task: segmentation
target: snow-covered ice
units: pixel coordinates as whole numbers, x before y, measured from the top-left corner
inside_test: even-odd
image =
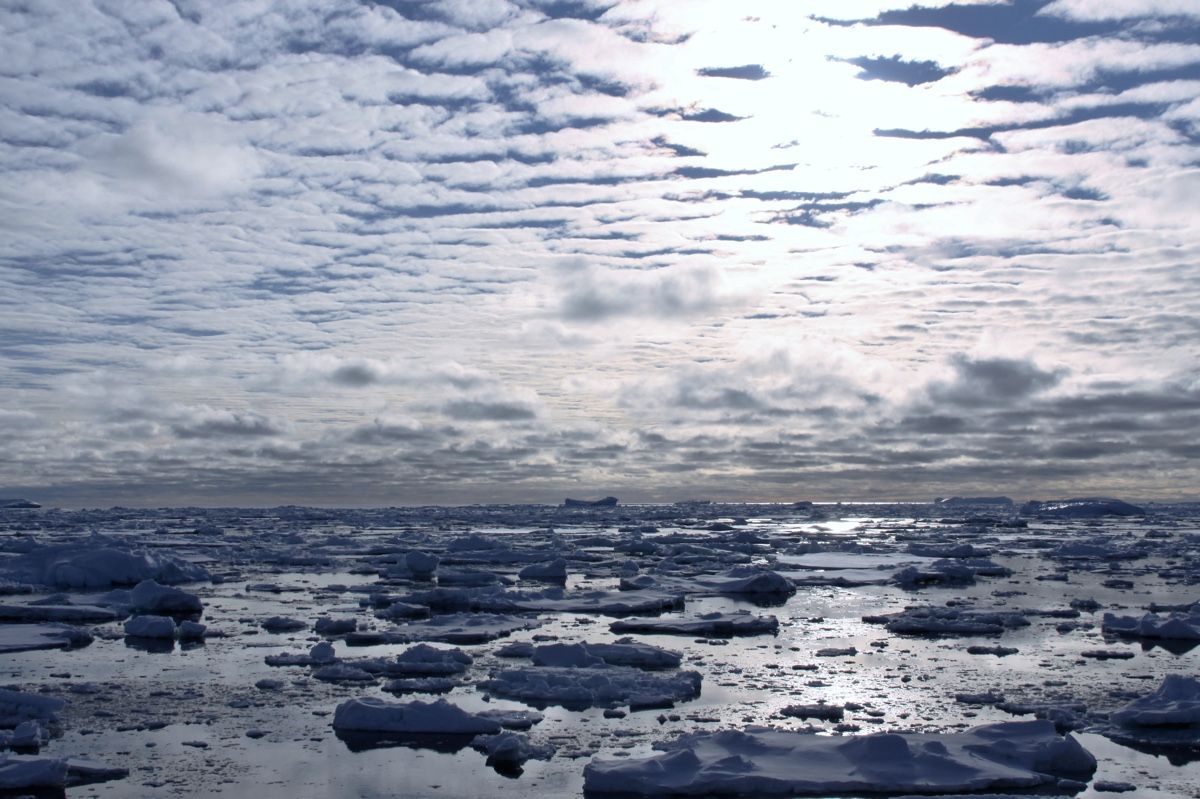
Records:
[[[756,615],[744,610],[730,613],[715,611],[688,617],[652,619],[622,619],[609,624],[613,633],[639,633],[717,636],[721,637],[764,634],[777,632],[779,626],[778,619],[773,615]]]
[[[391,732],[421,734],[460,735],[493,734],[500,732],[501,726],[498,721],[468,712],[453,703],[440,699],[430,703],[419,701],[395,703],[372,697],[364,697],[347,700],[338,705],[333,718],[333,727],[339,730],[363,732]]]
[[[687,734],[656,746],[664,753],[648,758],[594,759],[585,768],[585,790],[591,793],[608,793],[641,796],[822,796],[831,794],[912,792],[929,794],[1055,787],[1063,778],[1077,785],[1091,777],[1097,761],[1073,738],[1060,736],[1049,722],[1033,721],[979,726],[963,733],[917,734],[882,733],[857,737],[828,737],[766,729]]]
[[[676,703],[695,698],[700,692],[702,676],[696,671],[648,672],[633,667],[593,664],[587,668],[542,666],[502,669],[480,683],[481,688],[497,696],[524,701],[536,706],[554,704],[577,709],[596,706],[605,707],[628,705],[632,708],[671,707]]]

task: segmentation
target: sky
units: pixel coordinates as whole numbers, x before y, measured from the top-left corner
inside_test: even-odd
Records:
[[[61,505],[373,505],[544,502],[615,495],[626,501],[908,499],[1003,493],[1023,499],[1105,494],[1138,499],[1200,498],[1200,2],[1196,0],[776,0],[332,0],[21,1],[0,6],[0,493]]]

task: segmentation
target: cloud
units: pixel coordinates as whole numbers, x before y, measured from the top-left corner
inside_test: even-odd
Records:
[[[287,422],[254,412],[239,412],[202,407],[189,409],[184,418],[172,423],[171,428],[175,435],[183,439],[233,438],[275,436],[288,432],[289,426]]]
[[[368,423],[354,427],[345,438],[351,443],[372,446],[393,446],[407,444],[421,444],[425,445],[436,442],[445,437],[454,435],[456,431],[451,428],[434,429],[416,419],[408,418],[379,417]]]
[[[723,313],[744,301],[728,288],[717,270],[706,267],[680,267],[649,272],[625,272],[578,264],[561,268],[558,277],[559,298],[556,314],[566,322],[599,323],[622,317],[646,317],[654,319],[682,318]]]
[[[1065,369],[1046,370],[1029,360],[999,357],[974,357],[962,354],[957,354],[950,359],[954,374],[950,381],[936,382],[928,388],[930,399],[938,405],[973,407],[989,405],[1005,405],[1028,398],[1058,385],[1067,373]]]
[[[1055,0],[1039,10],[1039,14],[1055,16],[1084,21],[1102,21],[1135,19],[1142,17],[1200,17],[1200,8],[1187,0],[1131,0],[1117,4],[1104,2],[1100,0]]]
[[[770,73],[760,64],[749,64],[735,67],[707,67],[697,70],[698,74],[705,77],[713,77],[746,80],[762,80],[770,77]]]
[[[442,407],[443,412],[452,419],[463,421],[481,421],[510,422],[532,420],[538,415],[536,408],[532,403],[513,401],[491,401],[479,399],[456,399],[445,403]]]
[[[315,382],[337,388],[360,389],[375,386],[446,385],[462,389],[477,386],[494,380],[482,372],[466,368],[454,361],[431,365],[401,358],[375,358],[359,356],[348,356],[325,352],[302,352],[284,354],[263,372],[260,382],[266,387],[278,385],[299,386],[310,385]]]

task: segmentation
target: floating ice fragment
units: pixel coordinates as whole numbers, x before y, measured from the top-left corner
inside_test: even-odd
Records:
[[[778,796],[913,792],[923,794],[942,794],[1056,786],[1062,778],[1090,778],[1097,761],[1073,738],[1060,736],[1047,721],[997,723],[951,734],[882,734],[842,738],[766,729],[685,734],[678,739],[655,745],[664,753],[647,758],[593,759],[585,769],[585,792],[653,796],[672,795],[695,796],[751,795]]]
[[[566,667],[539,667],[504,669],[480,684],[481,688],[501,697],[516,699],[533,704],[556,704],[575,709],[597,706],[606,707],[628,704],[632,707],[670,707],[674,702],[692,699],[699,695],[702,677],[698,672],[688,671],[660,674],[649,673],[634,668],[602,665],[588,668]]]
[[[536,580],[556,582],[565,582],[567,578],[566,560],[558,558],[547,563],[531,564],[521,569],[518,576],[525,580]]]
[[[1106,633],[1151,639],[1200,641],[1200,608],[1192,608],[1188,613],[1174,613],[1164,618],[1152,613],[1148,613],[1139,618],[1131,616],[1119,616],[1106,612],[1102,618],[1102,631]]]
[[[152,614],[189,614],[202,612],[203,604],[197,596],[171,586],[163,586],[151,578],[140,582],[129,592],[131,609],[137,612]]]
[[[404,703],[392,703],[373,697],[350,699],[338,705],[334,714],[333,727],[338,730],[368,732],[391,732],[423,734],[493,734],[500,732],[501,726],[498,721],[470,713],[443,699],[430,703],[415,701]]]
[[[732,613],[713,612],[689,617],[666,619],[631,619],[619,620],[610,624],[610,630],[615,633],[674,634],[722,637],[776,633],[779,626],[778,619],[772,615],[763,616],[753,615],[746,610]]]
[[[134,638],[165,639],[173,640],[176,635],[176,623],[171,617],[156,615],[144,615],[132,617],[124,623],[124,631],[126,635]]]

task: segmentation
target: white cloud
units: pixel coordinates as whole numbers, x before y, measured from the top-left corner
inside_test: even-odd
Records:
[[[1040,14],[1057,16],[1084,21],[1099,21],[1124,20],[1152,16],[1171,16],[1200,17],[1200,8],[1190,0],[1125,0],[1119,3],[1105,2],[1105,0],[1055,0],[1039,10]]]

